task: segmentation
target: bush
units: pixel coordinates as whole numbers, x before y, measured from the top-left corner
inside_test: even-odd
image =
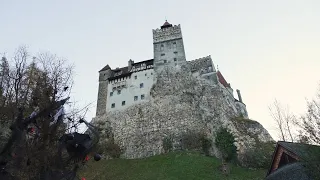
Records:
[[[211,141],[204,136],[201,137],[202,150],[206,156],[209,156],[209,151],[212,145]]]
[[[274,143],[270,142],[266,143],[260,143],[258,144],[253,148],[247,151],[246,152],[246,153],[242,155],[241,159],[241,164],[244,166],[254,168],[261,168],[268,169],[270,165],[272,158],[273,153],[275,146],[274,148]]]
[[[237,154],[237,149],[235,145],[234,146],[235,139],[233,135],[225,128],[220,128],[220,129],[217,133],[215,141],[216,148],[217,147],[221,154],[223,159],[224,160],[228,162],[233,161],[231,160],[236,160]]]
[[[189,132],[182,135],[181,143],[182,147],[182,149],[187,150],[202,150],[206,156],[209,156],[209,151],[212,145],[211,141],[207,138],[206,137],[204,134],[200,133],[193,132]]]
[[[96,150],[98,153],[103,154],[105,153],[106,154],[113,158],[119,158],[122,153],[122,151],[119,145],[116,144],[112,141],[106,141],[108,142],[103,142],[99,143],[99,144]]]
[[[163,146],[165,153],[167,153],[171,151],[172,151],[173,147],[172,140],[170,137],[165,137],[163,140]]]
[[[182,135],[181,142],[182,149],[187,150],[197,150],[202,148],[201,139],[201,134],[193,132],[188,132],[190,133],[186,133]]]
[[[122,153],[122,151],[119,145],[118,145],[114,143],[109,143],[107,144],[107,148],[106,150],[107,154],[111,156],[113,158],[119,158]]]

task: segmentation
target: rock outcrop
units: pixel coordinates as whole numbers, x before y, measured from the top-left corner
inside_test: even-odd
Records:
[[[220,157],[219,150],[214,146],[215,136],[217,131],[221,126],[226,127],[233,133],[236,138],[236,144],[239,154],[245,153],[247,148],[253,146],[258,142],[266,142],[273,141],[269,133],[265,130],[261,124],[255,121],[240,118],[236,110],[234,103],[226,101],[223,87],[219,86],[216,79],[205,79],[193,74],[190,66],[187,63],[179,68],[165,68],[162,72],[157,74],[157,81],[153,86],[150,93],[152,98],[145,102],[137,105],[134,105],[122,111],[118,111],[106,114],[102,116],[94,118],[94,122],[100,126],[106,140],[112,138],[123,150],[122,158],[141,158],[159,154],[164,152],[163,142],[166,137],[172,140],[173,149],[181,149],[181,136],[189,132],[194,132],[204,134],[211,142],[210,154]]]

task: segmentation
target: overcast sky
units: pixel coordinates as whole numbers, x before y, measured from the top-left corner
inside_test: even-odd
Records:
[[[78,100],[80,106],[93,102],[93,106],[87,114],[87,118],[91,119],[95,114],[98,85],[98,71],[108,63],[112,68],[125,66],[130,58],[136,61],[140,61],[153,58],[152,29],[159,28],[165,21],[166,17],[171,24],[181,24],[187,60],[190,60],[211,55],[214,64],[218,65],[224,76],[234,89],[240,89],[250,117],[258,121],[277,139],[276,130],[268,111],[268,106],[276,98],[284,104],[289,104],[290,109],[297,113],[305,112],[306,104],[305,98],[313,97],[320,81],[320,0],[218,0],[200,0],[196,1],[186,0],[129,0],[125,1],[89,0],[27,0],[0,0],[0,53],[5,53],[10,56],[19,45],[27,45],[30,51],[35,54],[40,51],[49,51],[65,58],[76,65],[75,84],[73,91],[73,99]]]

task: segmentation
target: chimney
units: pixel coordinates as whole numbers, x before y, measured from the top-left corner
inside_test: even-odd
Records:
[[[134,63],[134,61],[130,59],[128,62],[128,67],[129,71],[130,71]]]
[[[242,103],[242,99],[241,94],[239,89],[235,90],[237,91],[238,98],[241,103]]]

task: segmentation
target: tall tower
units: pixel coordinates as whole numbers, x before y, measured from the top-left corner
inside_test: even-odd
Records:
[[[112,75],[112,71],[109,65],[106,65],[104,68],[99,71],[99,83],[98,96],[97,103],[96,116],[101,116],[105,114],[106,112],[107,106],[106,108],[107,103],[108,91],[108,82],[109,84],[108,77],[109,79]]]
[[[153,35],[154,57],[154,69],[156,70],[160,68],[160,67],[169,66],[174,66],[182,62],[186,61],[184,46],[183,41],[180,24],[178,25],[174,25],[174,26],[166,21],[161,27],[160,29],[153,29]]]

